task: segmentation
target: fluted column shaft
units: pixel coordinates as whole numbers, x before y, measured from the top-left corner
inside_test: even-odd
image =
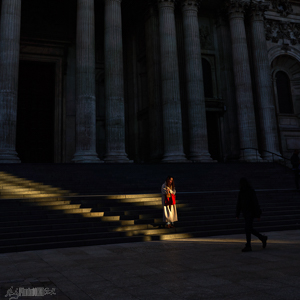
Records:
[[[104,48],[105,64],[105,89],[106,111],[106,150],[105,161],[110,162],[128,162],[127,154],[125,152],[125,118],[124,95],[123,59],[122,26],[121,3],[122,0],[105,0]]]
[[[273,97],[271,71],[268,58],[264,22],[264,11],[268,8],[269,4],[255,3],[251,3],[251,35],[253,60],[254,64],[255,81],[257,93],[257,99],[259,111],[259,119],[261,136],[260,139],[262,149],[279,154],[278,136],[275,117],[276,115]],[[272,154],[262,151],[262,157],[267,160],[272,160]]]
[[[77,0],[77,25],[76,48],[76,152],[73,161],[79,163],[100,162],[97,156],[96,149],[96,108],[95,85],[95,32],[94,9],[94,0]]]
[[[18,78],[20,43],[21,6],[21,0],[2,0],[0,35],[0,163],[16,163],[20,162],[16,150],[16,133],[17,111]]]
[[[233,65],[232,56],[231,37],[229,24],[227,19],[225,19],[226,15],[220,10],[217,25],[217,33],[219,37],[220,59],[220,65],[222,93],[223,96],[226,101],[226,113],[224,114],[224,118],[225,128],[224,128],[226,139],[224,147],[225,155],[225,159],[236,159],[240,156],[239,143],[238,126],[236,106],[236,101],[234,83],[234,76],[232,68]]]
[[[158,0],[159,14],[159,26],[161,57],[161,70],[162,92],[163,116],[164,142],[164,155],[163,162],[182,162],[186,160],[183,150],[182,123],[179,82],[179,75],[177,51],[176,32],[174,10],[174,0]]]
[[[209,162],[212,160],[208,151],[207,130],[206,120],[205,97],[204,93],[203,78],[201,55],[201,48],[199,28],[198,17],[198,7],[199,1],[188,0],[184,0],[182,4],[183,19],[184,41],[185,54],[186,72],[187,98],[188,104],[189,128],[190,152],[190,160],[194,161]]]
[[[244,19],[244,10],[245,6],[244,1],[232,0],[229,3],[229,15],[231,34],[232,43],[233,63],[235,80],[236,94],[237,108],[239,128],[240,146],[242,148],[257,148],[257,139],[255,118],[250,70],[249,57],[248,52]],[[256,161],[256,150],[244,150],[241,159],[248,161]]]
[[[149,121],[151,125],[149,129],[149,144],[152,161],[160,160],[162,158],[164,149],[163,139],[163,124],[161,96],[161,86],[160,63],[161,65],[160,57],[159,26],[158,12],[156,2],[152,1],[149,4],[145,25],[146,45],[147,71],[148,92],[149,108]]]

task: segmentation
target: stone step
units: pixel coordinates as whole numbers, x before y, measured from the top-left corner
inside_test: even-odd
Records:
[[[181,233],[176,231],[176,229],[168,229],[167,233],[161,234],[130,236],[120,236],[117,232],[115,237],[104,238],[88,239],[80,240],[81,235],[77,235],[75,239],[72,235],[72,240],[69,240],[64,236],[54,239],[49,240],[48,238],[41,240],[39,239],[37,244],[37,239],[25,240],[21,238],[22,242],[10,243],[9,242],[5,245],[0,246],[0,252],[24,251],[28,250],[39,249],[47,249],[63,247],[69,247],[93,245],[109,244],[127,242],[135,242],[157,240],[163,240],[185,238],[200,237],[229,234],[243,233],[243,229],[236,227],[230,228],[213,230],[205,231],[207,230]],[[263,233],[265,229],[265,232],[273,230],[284,230],[295,229],[295,226],[290,224],[281,224],[275,225],[269,225],[263,228],[255,227]],[[298,229],[300,228],[298,224]],[[31,244],[28,242],[32,242]]]
[[[215,223],[212,224],[203,224],[184,227],[182,223],[181,226],[170,229],[162,228],[155,228],[149,225],[138,225],[117,227],[100,231],[96,228],[91,228],[88,230],[85,228],[76,228],[53,230],[42,231],[42,238],[41,235],[41,231],[19,232],[0,234],[0,240],[1,238],[0,246],[6,246],[10,244],[27,243],[36,242],[37,237],[41,243],[44,240],[55,241],[55,240],[59,241],[61,236],[65,239],[80,239],[84,236],[88,239],[96,237],[115,237],[117,232],[122,236],[149,235],[176,233],[198,232],[212,230],[216,230],[221,227]],[[280,222],[276,223],[268,221],[260,222],[258,227],[262,230],[266,227],[277,225],[297,225],[299,219],[289,220],[280,220]],[[229,229],[233,229],[237,227],[242,227],[242,223],[238,224],[235,222],[221,222],[222,225]]]
[[[99,218],[98,222],[83,223],[83,222],[67,224],[52,224],[47,226],[39,227],[38,231],[37,230],[36,226],[27,226],[27,228],[21,227],[7,227],[1,226],[1,233],[0,237],[4,238],[6,232],[15,234],[11,237],[13,237],[24,232],[28,235],[32,232],[38,232],[42,235],[46,235],[49,230],[55,231],[56,235],[61,234],[65,230],[79,232],[83,230],[85,232],[98,231],[124,231],[147,229],[151,230],[159,226],[158,222],[162,223],[162,218],[158,219],[157,218],[155,223],[152,217],[142,224],[135,223],[133,219],[131,223],[116,224],[110,223],[110,225],[105,224],[101,224],[101,222],[114,221],[119,221],[119,218]],[[230,224],[236,225],[237,224],[243,224],[243,220],[236,221],[235,219],[230,216],[224,216],[221,218],[208,218],[210,219],[202,218],[181,218],[178,223],[177,230],[189,231],[193,230],[190,228],[200,227],[215,226],[220,227],[220,225],[224,226]],[[279,221],[289,221],[295,224],[299,223],[300,214],[294,215],[292,220],[290,215],[282,215]],[[278,222],[278,216],[264,217],[258,224],[274,223]]]
[[[25,206],[22,202],[22,206],[5,208],[5,212],[0,212],[0,217],[5,217],[8,212],[10,216],[15,216],[27,214],[33,215],[38,214],[46,214],[53,213],[53,210],[77,209],[78,208],[85,209],[93,214],[93,216],[115,216],[115,215],[136,217],[140,215],[144,215],[148,216],[154,214],[161,214],[162,210],[162,206],[161,205],[145,207],[122,207],[123,209],[118,207],[106,208],[108,210],[100,211],[100,209],[88,207],[80,206],[80,204],[70,204],[70,201],[56,201],[48,202],[45,201],[36,203],[32,206]],[[210,208],[204,205],[196,206],[195,205],[187,206],[187,204],[178,204],[177,207],[179,215],[186,216],[196,214],[200,216],[205,215],[212,216],[210,215],[230,214],[234,215],[235,209],[235,205],[227,205],[224,207],[220,207],[220,205]],[[299,204],[297,205],[290,204],[288,207],[285,205],[281,207],[275,206],[272,203],[272,206],[263,207],[263,215],[273,214],[294,213],[298,212],[300,208]]]
[[[93,165],[48,165],[27,167],[21,164],[20,166],[0,166],[7,169],[16,170],[15,174],[18,178],[0,173],[0,192],[7,192],[13,187],[17,193],[25,192],[20,196],[9,194],[10,199],[0,199],[0,251],[19,251],[60,247],[154,240],[212,235],[225,233],[244,232],[244,220],[235,220],[235,207],[238,194],[238,180],[245,171],[253,180],[253,186],[257,189],[263,188],[276,190],[256,191],[264,213],[260,222],[255,221],[255,228],[266,231],[276,228],[298,228],[300,216],[299,192],[293,191],[293,177],[281,167],[270,168],[270,164],[208,164],[173,164],[168,165],[169,172],[174,174],[178,192],[177,197],[178,221],[175,229],[166,229],[162,221],[162,208],[160,188],[164,178],[162,165],[133,165],[129,167],[121,165],[101,165],[101,167]],[[82,195],[72,195],[69,191],[78,193]],[[114,182],[120,183],[117,190]],[[27,193],[33,190],[35,195]],[[42,181],[36,184],[33,180]],[[287,187],[291,190],[282,190]],[[88,195],[83,195],[86,190]]]

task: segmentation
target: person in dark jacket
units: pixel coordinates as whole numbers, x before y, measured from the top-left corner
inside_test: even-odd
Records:
[[[251,234],[259,238],[262,242],[263,249],[266,247],[267,237],[261,234],[253,228],[253,222],[255,217],[260,218],[261,214],[261,211],[255,191],[251,186],[246,178],[240,178],[240,189],[236,209],[236,216],[238,220],[241,211],[245,220],[246,245],[242,250],[242,252],[247,252],[252,251],[251,244]]]
[[[300,159],[298,155],[299,155],[299,151],[298,150],[294,150],[293,154],[290,159],[291,160],[292,168],[292,169],[294,173],[295,184],[297,189],[299,190],[299,169]]]

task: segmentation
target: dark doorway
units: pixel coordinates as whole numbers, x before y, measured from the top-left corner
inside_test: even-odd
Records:
[[[212,158],[220,162],[222,159],[220,143],[219,119],[219,116],[217,112],[206,111],[207,126],[208,146],[209,153],[210,153]]]
[[[212,98],[214,97],[213,92],[213,88],[212,73],[211,66],[209,62],[206,59],[202,58],[203,79],[204,90],[205,98]]]
[[[17,120],[17,128],[16,149],[22,163],[54,163],[54,126],[55,80],[55,65],[50,63],[27,61],[20,61],[19,70],[19,84],[18,97]]]
[[[291,88],[289,76],[284,72],[279,70],[276,74],[276,82],[278,99],[279,113],[288,114],[292,114],[294,113],[292,99]]]

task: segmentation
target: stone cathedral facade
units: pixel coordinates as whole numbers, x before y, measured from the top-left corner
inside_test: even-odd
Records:
[[[0,47],[0,162],[4,163],[135,162],[207,162],[237,160],[272,160],[272,153],[289,157],[294,149],[300,149],[300,0],[273,0],[267,1],[245,0],[14,0],[1,0]]]

